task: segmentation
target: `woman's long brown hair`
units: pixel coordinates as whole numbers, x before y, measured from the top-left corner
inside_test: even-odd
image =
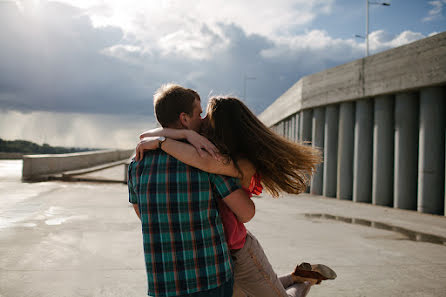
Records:
[[[237,98],[227,97],[214,97],[209,100],[207,111],[210,126],[207,132],[209,139],[213,141],[223,155],[237,164],[237,160],[244,158],[252,163],[261,177],[263,186],[274,197],[278,197],[280,191],[296,194],[304,192],[311,177],[322,160],[320,150],[301,144],[292,142],[277,134],[267,127],[250,111],[246,105]]]

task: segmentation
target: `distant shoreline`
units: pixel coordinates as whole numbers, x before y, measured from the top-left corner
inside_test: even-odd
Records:
[[[63,147],[53,147],[47,144],[40,145],[29,141],[21,140],[15,140],[11,141],[0,139],[0,159],[8,159],[12,160],[17,159],[22,159],[23,155],[42,154],[56,154],[73,153],[93,151],[98,149],[83,148],[73,147],[69,148]]]
[[[14,153],[4,152],[0,152],[0,160],[18,160],[22,159],[22,158],[24,154],[22,153]]]

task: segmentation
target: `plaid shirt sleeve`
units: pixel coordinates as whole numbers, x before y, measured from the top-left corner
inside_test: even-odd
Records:
[[[213,191],[219,199],[223,199],[224,198],[233,192],[241,188],[240,182],[238,179],[226,176],[211,174],[210,175],[210,180],[213,186]]]
[[[133,168],[135,164],[133,160],[129,165],[128,170],[128,186],[129,198],[129,202],[133,204],[137,204],[138,203],[137,199],[137,195],[134,188],[133,182],[133,178],[135,174]]]

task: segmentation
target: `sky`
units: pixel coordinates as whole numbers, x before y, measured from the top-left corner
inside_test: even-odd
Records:
[[[354,35],[365,36],[366,1],[360,0],[245,0],[156,0],[137,1],[133,0],[66,0],[50,1],[36,0],[16,1],[0,0],[0,138],[8,140],[23,139],[52,145],[105,148],[131,148],[136,145],[138,133],[156,126],[153,110],[152,94],[164,83],[174,82],[199,91],[204,110],[208,97],[214,95],[232,95],[241,99],[258,115],[302,77],[364,57],[365,53],[365,40]],[[369,9],[370,53],[373,54],[446,31],[446,0],[429,1],[421,0],[389,0],[390,7],[371,3]]]

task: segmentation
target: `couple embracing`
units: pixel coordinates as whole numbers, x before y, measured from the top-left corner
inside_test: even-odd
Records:
[[[206,118],[201,118],[202,111],[200,97],[195,91],[171,83],[162,86],[154,95],[155,115],[162,128],[154,129],[141,134],[135,157],[129,167],[128,177],[129,199],[142,223],[143,242],[148,284],[148,295],[157,297],[184,296],[202,297],[207,296],[305,296],[313,285],[325,279],[333,279],[337,276],[329,267],[320,264],[314,265],[303,263],[297,266],[293,273],[280,277],[276,275],[256,238],[243,225],[254,217],[256,208],[250,196],[260,194],[264,189],[276,198],[280,191],[297,194],[305,190],[308,179],[321,161],[320,152],[310,147],[289,141],[269,130],[239,99],[227,97],[214,97],[209,100]]]

